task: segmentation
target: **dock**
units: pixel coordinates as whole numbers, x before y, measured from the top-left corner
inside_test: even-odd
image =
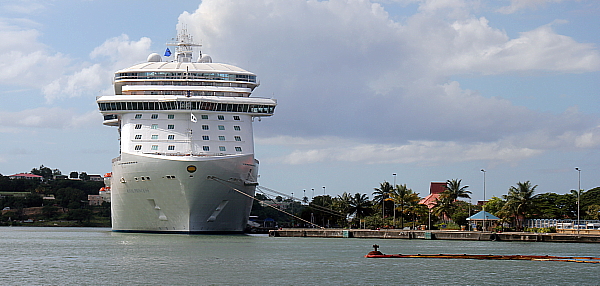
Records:
[[[507,232],[499,233],[492,232],[470,231],[438,230],[410,230],[388,229],[375,230],[359,229],[328,229],[306,228],[287,228],[269,231],[269,236],[274,237],[287,237],[354,238],[387,239],[399,239],[452,240],[483,241],[510,241],[533,242],[545,242],[600,243],[600,235],[576,234],[552,233]]]

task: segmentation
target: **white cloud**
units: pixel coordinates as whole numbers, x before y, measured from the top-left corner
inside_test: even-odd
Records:
[[[510,6],[501,7],[497,11],[501,13],[508,14],[514,13],[520,10],[529,9],[535,9],[542,6],[546,5],[548,3],[558,3],[569,0],[510,0]]]
[[[600,126],[597,127],[576,137],[575,140],[575,146],[579,147],[580,148],[595,148],[599,146],[600,146]]]
[[[59,53],[51,53],[45,45],[39,43],[37,39],[40,35],[39,31],[32,29],[27,29],[12,25],[0,19],[0,84],[24,85],[38,88],[49,82],[56,75],[61,73],[69,63],[68,58]]]
[[[276,97],[280,101],[275,116],[264,125],[269,137],[285,136],[315,138],[336,138],[336,147],[342,139],[355,143],[339,148],[292,148],[285,160],[290,163],[309,162],[317,160],[349,160],[355,158],[364,162],[442,161],[483,160],[509,161],[540,154],[552,148],[574,148],[574,139],[587,133],[599,123],[599,118],[586,118],[578,112],[566,112],[562,114],[539,113],[501,98],[487,98],[475,91],[461,89],[459,82],[448,80],[452,76],[466,74],[477,76],[501,74],[550,72],[577,73],[600,70],[600,54],[595,46],[578,42],[567,36],[557,34],[549,25],[521,33],[519,38],[511,39],[506,32],[494,27],[486,18],[474,16],[469,5],[480,1],[420,1],[420,12],[406,19],[404,23],[394,22],[379,4],[363,1],[228,1],[205,0],[194,13],[183,13],[179,19],[204,45],[204,51],[212,55],[214,60],[228,62],[256,72],[263,83],[254,96]],[[454,11],[450,17],[447,13],[448,9]]]
[[[0,9],[6,12],[10,12],[22,14],[32,14],[44,10],[45,5],[35,0],[14,0],[9,2],[4,3],[0,3]]]
[[[406,163],[416,163],[420,165],[435,165],[469,161],[482,160],[506,162],[512,162],[522,160],[543,153],[543,150],[517,146],[508,141],[484,143],[472,143],[464,144],[459,142],[449,141],[444,142],[438,141],[410,141],[406,144],[397,145],[393,144],[363,144],[349,141],[343,138],[325,137],[312,139],[284,136],[273,138],[267,138],[256,141],[264,145],[272,145],[285,144],[293,150],[288,154],[278,158],[270,159],[290,164],[302,164],[322,162],[349,162],[369,164]]]
[[[9,133],[34,132],[38,128],[67,129],[78,129],[87,126],[95,126],[101,124],[102,118],[96,111],[89,112],[81,114],[71,109],[67,109],[56,107],[41,107],[37,108],[14,112],[8,111],[0,111],[0,126],[3,126],[0,132]]]
[[[47,100],[52,101],[62,98],[77,97],[84,95],[97,94],[99,90],[107,91],[110,86],[112,77],[116,70],[128,67],[136,63],[142,62],[150,52],[151,39],[144,37],[137,41],[131,41],[127,35],[122,35],[109,39],[90,53],[90,58],[98,62],[94,64],[89,64],[70,74],[60,76],[50,83],[43,87],[43,91]]]

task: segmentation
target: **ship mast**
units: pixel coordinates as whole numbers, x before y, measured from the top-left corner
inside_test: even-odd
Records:
[[[175,61],[180,62],[193,62],[193,53],[194,47],[201,47],[201,44],[193,43],[193,39],[191,35],[187,31],[187,27],[183,27],[178,33],[177,37],[172,39],[172,41],[167,43],[167,46],[172,46],[176,47],[175,56]],[[198,58],[202,57],[201,51]]]

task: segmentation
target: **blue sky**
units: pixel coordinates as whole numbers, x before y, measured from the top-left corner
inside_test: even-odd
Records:
[[[390,0],[270,1],[266,0],[138,1],[18,0],[0,3],[0,174],[26,172],[42,164],[63,172],[84,171],[94,175],[110,171],[110,159],[118,155],[117,129],[104,126],[94,98],[111,93],[112,72],[143,61],[152,52],[163,53],[166,43],[183,23],[214,61],[233,64],[256,73],[262,83],[252,96],[277,98],[279,102],[275,116],[255,123],[256,156],[261,162],[261,185],[297,196],[323,193],[338,195],[344,192],[370,194],[384,180],[406,185],[425,196],[430,182],[458,178],[471,188],[474,200],[483,198],[483,168],[486,172],[486,197],[500,196],[518,182],[530,180],[540,192],[564,193],[578,186],[576,166],[581,168],[582,189],[600,186],[600,83],[600,2],[595,0]]]

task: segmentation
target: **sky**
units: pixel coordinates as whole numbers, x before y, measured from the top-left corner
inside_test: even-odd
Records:
[[[111,159],[119,155],[117,128],[104,126],[95,101],[97,96],[113,94],[111,79],[115,71],[144,61],[151,52],[164,53],[165,45],[184,26],[214,61],[232,64],[256,73],[261,83],[252,96],[278,99],[275,115],[254,123],[256,156],[260,161],[260,185],[298,197],[326,194],[337,196],[344,192],[372,194],[382,181],[405,185],[425,197],[429,192],[429,183],[460,178],[472,193],[473,202],[485,198],[502,195],[519,182],[532,181],[538,193],[566,193],[579,186],[585,190],[600,186],[600,12],[600,1],[594,0],[285,0],[126,1],[106,0],[17,0],[0,2],[0,175],[27,172],[42,165],[68,173],[74,171],[101,174],[111,171]]]

